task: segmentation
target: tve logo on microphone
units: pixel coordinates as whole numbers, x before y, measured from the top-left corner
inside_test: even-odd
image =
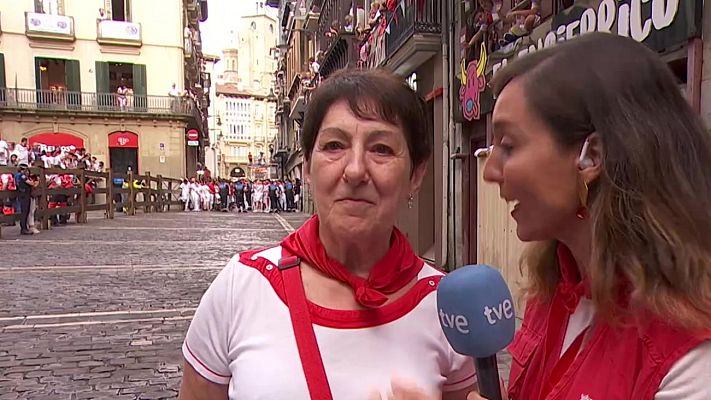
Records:
[[[507,299],[493,307],[485,306],[483,313],[487,320],[490,325],[495,325],[499,321],[506,319],[512,319],[514,316],[514,309],[511,300]]]
[[[463,334],[467,334],[470,332],[469,327],[469,323],[467,319],[464,315],[446,314],[441,308],[439,311],[440,322],[442,327],[455,329],[459,332]]]
[[[510,291],[500,273],[494,268],[484,265],[471,265],[456,269],[441,279],[437,289],[437,312],[443,332],[455,351],[459,353],[476,357],[489,357],[504,348],[512,341],[515,329],[515,311]]]

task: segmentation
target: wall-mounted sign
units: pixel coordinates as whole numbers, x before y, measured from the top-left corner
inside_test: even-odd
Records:
[[[462,115],[467,121],[480,120],[481,108],[480,95],[486,88],[486,78],[485,73],[488,58],[486,44],[482,42],[480,52],[479,60],[472,60],[464,69],[464,59],[460,65],[460,76],[461,86],[459,92],[459,97],[462,109]]]
[[[577,4],[567,10],[556,15],[552,20],[549,32],[535,39],[532,37],[520,39],[514,47],[519,46],[511,56],[520,56],[590,32],[610,32],[618,35],[630,37],[639,42],[643,43],[658,52],[673,49],[686,43],[689,38],[701,35],[703,0],[593,0],[583,4]],[[495,74],[508,60],[504,59],[492,67]],[[527,39],[531,45],[524,44]],[[533,37],[539,32],[534,31]]]
[[[31,147],[38,143],[42,151],[50,152],[58,149],[63,152],[66,152],[85,147],[83,139],[79,137],[66,133],[42,133],[29,137],[28,142]]]
[[[112,148],[118,147],[123,148],[139,148],[138,135],[132,132],[124,131],[117,131],[109,134],[109,147]]]

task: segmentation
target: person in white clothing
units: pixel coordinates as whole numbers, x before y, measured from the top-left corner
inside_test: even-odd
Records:
[[[187,179],[183,179],[179,187],[181,192],[180,199],[184,204],[184,211],[189,211],[190,189],[190,184],[188,180]]]
[[[7,142],[1,138],[0,139],[0,166],[7,166],[9,159],[10,156],[9,151],[9,146]]]
[[[454,353],[439,325],[435,289],[443,274],[417,257],[404,234],[394,227],[399,210],[419,191],[433,147],[423,100],[399,77],[381,70],[342,70],[331,75],[314,93],[305,116],[302,139],[305,160],[304,173],[310,184],[318,213],[275,247],[241,253],[230,261],[206,291],[191,322],[182,348],[185,362],[180,400],[275,399],[362,400],[388,398],[406,399],[399,390],[405,382],[416,382],[429,397],[445,400],[464,400],[476,386],[473,359]]]
[[[18,164],[25,164],[30,165],[30,153],[28,147],[28,138],[22,138],[20,143],[15,145],[15,147],[12,153],[13,154],[17,155],[17,160]]]
[[[200,204],[199,185],[194,177],[190,179],[189,189],[190,201],[193,212],[200,212]]]

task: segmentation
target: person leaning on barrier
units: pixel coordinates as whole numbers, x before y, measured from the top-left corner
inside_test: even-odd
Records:
[[[32,192],[32,188],[38,186],[38,180],[32,178],[27,163],[21,163],[18,167],[18,171],[15,175],[15,180],[20,213],[20,219],[21,235],[31,235],[35,233],[29,228],[28,222],[29,218]]]
[[[475,385],[473,361],[452,351],[438,323],[435,289],[443,274],[416,256],[405,236],[394,226],[399,211],[410,204],[420,188],[433,147],[424,101],[400,78],[381,70],[345,70],[334,74],[315,91],[305,116],[302,143],[305,158],[304,173],[311,188],[318,213],[276,247],[243,252],[229,262],[204,295],[192,321],[183,346],[185,365],[180,395],[181,400],[214,399],[377,399],[399,390],[397,381],[417,381],[427,393],[445,400],[464,400]]]

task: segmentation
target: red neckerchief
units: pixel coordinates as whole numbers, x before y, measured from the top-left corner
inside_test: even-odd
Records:
[[[589,281],[581,279],[577,264],[571,252],[566,246],[559,244],[557,248],[557,256],[561,278],[552,301],[545,342],[545,356],[542,384],[539,399],[545,399],[572,365],[583,344],[583,337],[587,330],[580,335],[566,351],[565,354],[561,354],[570,316],[574,313],[582,296],[590,297]]]
[[[327,276],[350,285],[353,289],[356,301],[361,305],[367,308],[376,308],[382,306],[388,299],[387,295],[397,292],[415,279],[422,267],[422,263],[413,251],[407,239],[397,228],[393,228],[391,239],[391,247],[382,259],[373,266],[367,279],[354,275],[344,266],[328,255],[319,237],[319,220],[317,216],[313,216],[296,231],[282,241],[281,246]]]

